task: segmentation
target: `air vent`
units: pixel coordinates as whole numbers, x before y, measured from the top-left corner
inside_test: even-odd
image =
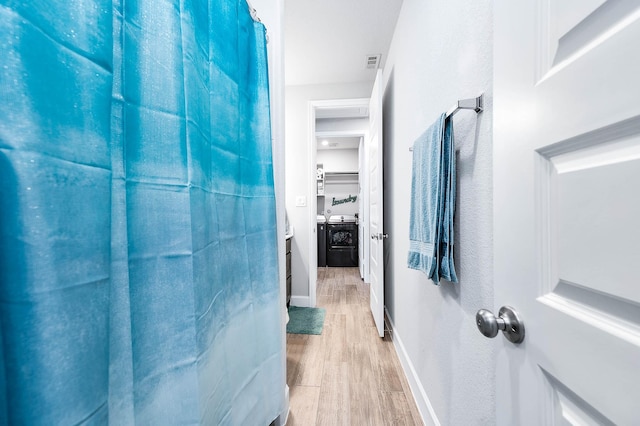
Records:
[[[367,55],[366,58],[366,68],[369,69],[378,69],[380,65],[381,54],[378,54],[374,55]]]

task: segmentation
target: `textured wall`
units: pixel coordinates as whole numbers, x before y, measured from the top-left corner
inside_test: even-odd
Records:
[[[450,425],[494,424],[495,420],[494,367],[495,341],[484,338],[475,328],[474,315],[479,308],[494,309],[492,275],[492,2],[461,0],[443,2],[405,0],[384,72],[386,82],[384,103],[385,173],[385,231],[390,234],[386,263],[386,305],[395,327],[395,333],[407,351],[402,354],[415,371],[415,378],[424,391],[440,424]],[[454,127],[458,169],[457,208],[455,219],[455,261],[460,284],[445,282],[438,288],[420,272],[407,269],[411,168],[411,154],[408,149],[419,135],[458,99],[476,96],[485,92],[486,111],[478,116],[472,112],[462,111],[455,116]],[[432,421],[422,394],[413,389],[428,425]]]

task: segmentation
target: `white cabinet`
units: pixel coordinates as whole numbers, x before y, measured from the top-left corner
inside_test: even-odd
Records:
[[[317,195],[321,196],[326,194],[325,193],[325,174],[323,166],[323,164],[317,164],[316,176],[317,184]]]

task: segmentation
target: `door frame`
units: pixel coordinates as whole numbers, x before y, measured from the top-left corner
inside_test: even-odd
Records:
[[[309,307],[316,307],[317,273],[317,189],[316,175],[317,153],[316,112],[321,109],[358,108],[364,107],[368,109],[369,105],[369,98],[353,98],[351,99],[341,99],[310,101],[308,103],[308,126],[307,142],[309,147],[308,162],[310,174],[308,191],[309,221],[308,239],[309,243],[308,251],[309,255],[308,261]],[[322,132],[323,136],[332,137],[349,136],[362,137],[366,137],[366,130],[361,131],[348,131]],[[366,235],[361,237],[369,238],[369,232],[368,227],[364,227]],[[359,181],[365,177],[359,176]],[[369,181],[367,177],[364,181]]]

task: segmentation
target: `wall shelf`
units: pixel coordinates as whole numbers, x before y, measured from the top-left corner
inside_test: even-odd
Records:
[[[325,187],[325,172],[323,166],[323,164],[318,163],[317,166],[316,170],[317,190],[317,195],[320,196],[324,195]]]
[[[358,183],[359,179],[359,175],[358,172],[325,172],[325,180],[326,184],[335,183]]]

